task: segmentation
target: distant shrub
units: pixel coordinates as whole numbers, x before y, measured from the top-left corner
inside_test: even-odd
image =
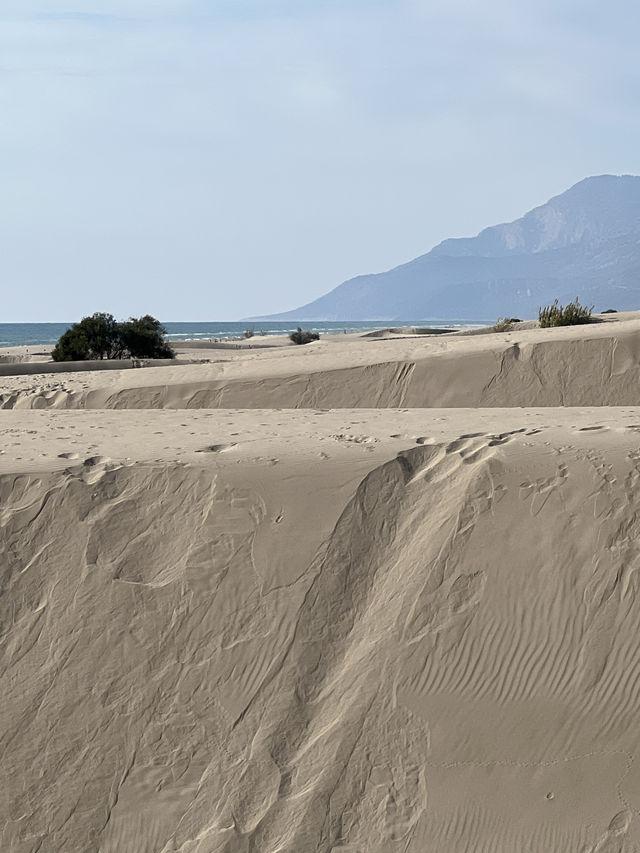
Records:
[[[118,323],[111,314],[95,313],[72,325],[59,339],[52,352],[53,361],[71,361],[131,358],[172,358],[176,355],[165,339],[166,331],[159,321],[149,315]]]
[[[496,322],[493,327],[493,332],[506,332],[511,330],[514,321],[508,318],[504,318],[500,317]]]
[[[117,324],[119,339],[121,348],[119,357],[145,358],[156,359],[169,359],[174,358],[175,354],[170,344],[165,340],[166,330],[159,321],[150,315],[146,315],[140,318],[131,318],[124,322]]]
[[[85,330],[79,324],[75,324],[61,336],[53,349],[51,354],[54,361],[58,362],[63,361],[78,361],[88,359],[91,351]]]
[[[609,308],[601,312],[603,314],[607,314],[618,313],[616,309]]]
[[[301,327],[298,327],[296,332],[291,333],[289,337],[294,344],[302,345],[319,339],[319,333],[301,329]]]
[[[248,328],[243,332],[243,336],[245,339],[249,339],[253,337],[255,333],[253,328]]]
[[[540,328],[585,324],[591,322],[591,315],[593,311],[593,305],[588,307],[582,306],[576,298],[573,302],[569,303],[565,306],[559,305],[557,298],[551,305],[539,309],[539,316]]]
[[[110,359],[120,357],[121,347],[118,334],[117,323],[114,317],[110,314],[97,312],[90,316],[85,317],[79,322],[74,324],[61,336],[52,352],[53,361],[68,361],[92,359],[101,360],[105,358]]]

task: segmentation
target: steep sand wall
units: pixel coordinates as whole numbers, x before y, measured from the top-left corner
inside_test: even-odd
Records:
[[[551,449],[545,431],[513,429],[499,436],[466,435],[435,445],[421,445],[374,466],[348,494],[315,488],[309,469],[289,470],[284,483],[276,465],[254,476],[242,466],[122,465],[95,458],[56,473],[0,476],[2,766],[12,784],[2,786],[3,849],[25,853],[64,851],[199,853],[386,851],[396,853],[630,850],[639,843],[640,771],[637,767],[640,591],[640,450],[635,432],[557,434]],[[311,496],[306,534],[278,544],[282,522],[302,493]],[[277,493],[279,516],[266,510]]]
[[[307,358],[304,373],[295,363],[288,374],[286,361],[268,367],[271,372],[265,376],[258,361],[243,368],[247,376],[199,379],[199,367],[183,368],[183,373],[172,372],[170,381],[164,381],[165,370],[144,377],[144,383],[134,385],[135,379],[124,377],[115,384],[101,385],[97,377],[87,389],[78,390],[62,385],[40,393],[17,391],[0,396],[0,408],[274,408],[349,408],[576,406],[640,405],[640,334],[602,335],[562,340],[534,338],[509,344],[494,334],[490,347],[485,338],[480,349],[431,352],[418,358],[375,362],[346,367],[337,366],[339,358],[324,368]],[[271,375],[278,368],[283,375]]]

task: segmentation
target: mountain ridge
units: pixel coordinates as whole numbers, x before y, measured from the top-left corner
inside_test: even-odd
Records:
[[[316,299],[291,311],[249,319],[260,320],[358,320],[434,319],[440,316],[458,316],[463,320],[502,314],[534,316],[540,305],[557,298],[565,302],[577,297],[597,308],[634,309],[640,305],[640,177],[629,175],[603,175],[588,177],[512,222],[489,226],[474,237],[448,238],[426,253],[386,271],[356,276]]]

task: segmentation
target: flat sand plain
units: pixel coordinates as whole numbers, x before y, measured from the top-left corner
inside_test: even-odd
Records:
[[[101,853],[544,853],[630,853],[640,846],[640,318],[628,316],[594,326],[479,335],[391,336],[214,354],[210,363],[112,372],[0,378],[0,748],[0,850],[15,853],[94,851]]]

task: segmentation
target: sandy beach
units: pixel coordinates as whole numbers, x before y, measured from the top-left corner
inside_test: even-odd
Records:
[[[0,352],[0,364],[43,364],[42,373],[0,376],[0,739],[5,779],[0,799],[2,851],[132,853],[624,853],[640,849],[640,765],[638,755],[640,574],[640,312],[629,312],[585,326],[547,329],[516,323],[511,331],[426,335],[400,329],[376,335],[338,335],[298,348],[282,338],[263,347],[181,346],[176,364],[104,371],[46,373],[46,353]]]

